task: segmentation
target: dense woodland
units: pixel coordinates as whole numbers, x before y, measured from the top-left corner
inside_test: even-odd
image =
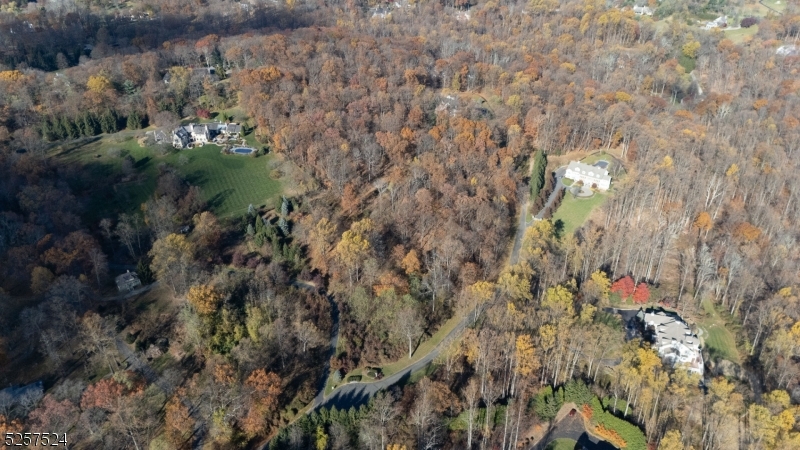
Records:
[[[138,21],[105,12],[101,1],[0,13],[0,378],[2,386],[44,381],[44,395],[16,399],[0,394],[0,431],[68,431],[75,448],[240,448],[270,441],[273,449],[518,448],[532,426],[552,419],[565,398],[581,403],[600,437],[626,448],[765,449],[799,448],[800,266],[800,163],[800,58],[776,56],[775,48],[800,33],[800,16],[793,11],[762,20],[754,40],[738,46],[718,32],[693,31],[678,21],[658,24],[598,1],[404,2],[387,17],[374,16],[374,5],[335,1],[267,6],[213,1],[168,1],[137,6]],[[163,163],[151,198],[137,210],[92,209],[104,189],[133,176],[137,162],[120,154],[122,173],[102,173],[58,157],[65,150],[118,131],[175,126],[181,119],[233,107],[242,108],[258,141],[297,165],[308,177],[306,194],[233,217],[216,217],[197,186]],[[643,287],[636,302],[660,301],[690,318],[704,315],[703,301],[735,332],[742,368],[726,379],[707,369],[703,382],[680,368],[666,368],[647,343],[626,340],[620,320],[604,312],[624,283]],[[572,236],[546,220],[525,230],[519,257],[508,260],[516,227],[529,195],[545,186],[541,169],[531,183],[531,161],[565,161],[594,150],[614,151],[626,169],[608,201]],[[381,393],[360,409],[295,414],[313,399],[326,376],[333,316],[339,317],[339,345],[329,368],[348,370],[404,359],[452,316],[470,319],[463,339],[448,341],[427,378]],[[134,307],[112,294],[112,275],[134,266],[145,282],[158,280],[159,308]],[[706,353],[706,360],[718,365],[722,356]],[[170,151],[153,147],[153,158]]]

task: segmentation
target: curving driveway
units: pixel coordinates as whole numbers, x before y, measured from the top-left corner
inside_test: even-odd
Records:
[[[537,443],[530,447],[530,450],[544,450],[549,443],[557,439],[570,439],[576,441],[583,449],[592,450],[618,450],[614,446],[591,435],[586,431],[582,417],[579,413],[572,416],[568,416],[563,419],[552,426],[546,435]]]
[[[541,210],[535,215],[535,220],[540,220],[544,218],[544,213],[556,200],[557,195],[559,191],[566,188],[562,181],[565,175],[566,170],[566,166],[562,166],[554,171],[553,174],[556,178],[556,182],[553,190],[549,196],[547,201]]]
[[[448,342],[463,331],[470,321],[470,314],[460,322],[454,328],[436,347],[418,361],[396,373],[379,381],[365,383],[361,382],[348,383],[337,388],[330,396],[323,398],[321,392],[315,399],[311,410],[323,407],[330,407],[334,406],[338,409],[347,409],[351,407],[366,404],[374,394],[395,384],[407,381],[413,373],[424,368],[438,356],[444,344]]]

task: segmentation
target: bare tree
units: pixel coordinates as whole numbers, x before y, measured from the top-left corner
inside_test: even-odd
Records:
[[[479,384],[473,376],[462,391],[464,399],[464,407],[467,413],[467,449],[472,449],[472,443],[476,418],[477,410],[480,398],[480,389]]]
[[[308,347],[315,347],[321,345],[324,341],[320,331],[309,319],[301,322],[295,323],[295,336],[302,345],[302,351],[305,353]]]
[[[96,276],[96,280],[98,287],[101,285],[101,277],[104,277],[108,272],[108,265],[106,255],[100,249],[95,247],[89,250],[88,255],[90,260],[92,264],[92,273]]]
[[[418,311],[413,306],[409,306],[404,308],[397,314],[395,326],[397,327],[396,332],[406,340],[408,345],[408,357],[411,358],[413,353],[415,341],[419,338],[423,331],[423,324]]]
[[[102,357],[108,365],[109,370],[113,373],[118,365],[116,357],[116,344],[115,340],[116,332],[116,316],[103,317],[95,313],[89,313],[82,319],[80,332],[81,338],[81,345],[87,354],[96,354]]]

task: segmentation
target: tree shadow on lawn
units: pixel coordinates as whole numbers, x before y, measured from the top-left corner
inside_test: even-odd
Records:
[[[554,228],[554,232],[555,234],[559,239],[563,237],[565,227],[565,223],[562,219],[558,219],[553,222]]]
[[[134,167],[135,169],[139,170],[143,170],[149,164],[153,157],[147,156],[144,157],[135,162]]]
[[[203,170],[196,170],[189,173],[183,174],[183,178],[189,185],[203,187],[208,181],[207,173]]]
[[[67,156],[76,151],[86,146],[94,143],[100,140],[102,136],[93,136],[95,137],[82,138],[62,145],[62,149],[59,153],[59,156]]]
[[[234,193],[235,189],[226,189],[216,194],[207,201],[208,207],[213,210],[219,210],[228,198]]]

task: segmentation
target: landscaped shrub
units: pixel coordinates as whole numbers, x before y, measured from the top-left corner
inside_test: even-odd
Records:
[[[596,398],[589,387],[583,382],[579,380],[570,380],[568,383],[554,391],[552,387],[548,386],[541,390],[534,399],[534,410],[539,418],[546,420],[552,420],[564,404],[570,402],[574,403],[580,407],[591,402],[593,398]]]
[[[551,420],[554,418],[564,402],[564,396],[562,388],[554,392],[553,387],[547,386],[539,391],[539,392],[534,399],[534,411],[539,418],[543,420]]]
[[[648,287],[646,283],[642,282],[637,286],[635,291],[633,294],[633,299],[634,303],[641,304],[645,303],[649,300],[650,296],[650,292]]]
[[[542,188],[544,187],[546,179],[546,165],[547,163],[545,154],[542,150],[538,150],[534,156],[534,165],[532,171],[530,185],[531,183],[531,199],[537,198],[540,194]]]
[[[621,298],[625,300],[633,294],[635,289],[635,285],[633,280],[629,275],[620,279],[613,283],[610,289],[610,292],[619,294]]]
[[[565,402],[571,402],[575,403],[579,406],[590,403],[595,396],[587,385],[583,381],[577,380],[569,380],[564,387],[564,398]]]
[[[747,17],[743,19],[742,19],[739,25],[743,28],[748,28],[758,23],[758,19],[755,17]]]
[[[362,376],[360,375],[352,375],[347,378],[347,382],[359,382],[362,380]]]
[[[593,426],[594,432],[618,447],[628,450],[646,450],[646,438],[640,429],[635,425],[624,420],[618,418],[611,413],[604,410],[599,400],[595,396],[590,403],[593,411],[591,423]]]

